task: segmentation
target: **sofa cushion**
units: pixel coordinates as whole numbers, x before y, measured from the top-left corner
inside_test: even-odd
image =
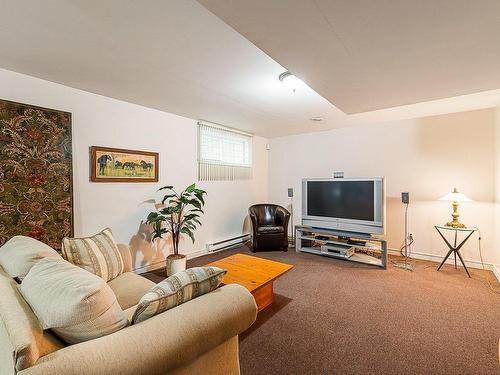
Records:
[[[143,321],[155,315],[163,312],[204,294],[208,293],[216,289],[221,283],[225,274],[228,271],[215,267],[195,267],[177,273],[169,277],[156,285],[142,297],[132,318],[132,324]]]
[[[56,351],[64,346],[61,342],[45,331],[44,332],[37,318],[20,293],[18,284],[5,272],[0,267],[0,345],[0,351],[10,351],[11,364],[18,372],[33,365],[40,357]]]
[[[102,278],[106,281],[110,281],[122,273],[124,269],[124,263],[120,252],[113,238],[111,229],[107,228],[93,236],[84,238],[64,238],[62,244],[62,250],[63,256],[67,261],[88,271]]]
[[[132,306],[138,304],[140,299],[153,287],[157,284],[141,276],[131,272],[125,272],[114,279],[108,282],[108,284],[113,291],[120,305],[123,310],[127,309]]]
[[[81,342],[107,335],[123,328],[128,325],[128,320],[120,307],[112,290],[101,278],[71,264],[63,259],[45,258],[33,266],[21,285],[21,292],[35,313],[44,329],[50,329],[66,342],[70,344]]]
[[[0,248],[0,265],[11,277],[24,278],[34,264],[41,259],[48,256],[60,258],[60,255],[53,249],[44,243],[30,237],[22,236],[14,236],[3,245]]]
[[[282,226],[273,226],[269,225],[267,226],[261,226],[257,228],[257,232],[265,234],[266,233],[283,233],[284,231],[284,227]]]

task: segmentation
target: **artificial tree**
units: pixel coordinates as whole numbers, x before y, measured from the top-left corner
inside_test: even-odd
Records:
[[[178,194],[171,185],[162,187],[158,191],[166,190],[167,194],[165,194],[160,204],[155,205],[156,211],[149,213],[146,222],[152,225],[153,231],[153,239],[160,238],[165,234],[170,233],[173,245],[173,254],[167,257],[167,274],[171,273],[173,267],[177,270],[185,268],[186,260],[185,255],[179,254],[179,241],[182,234],[189,236],[194,244],[194,231],[197,227],[197,225],[201,226],[200,214],[203,214],[203,207],[205,203],[204,197],[207,193],[204,190],[196,188],[196,184],[192,184]],[[182,260],[181,264],[174,265],[176,260]]]

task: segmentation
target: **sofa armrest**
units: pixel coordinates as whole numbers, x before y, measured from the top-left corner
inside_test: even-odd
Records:
[[[244,287],[234,284],[230,284],[135,325],[123,329],[110,335],[64,348],[39,359],[34,366],[20,372],[19,375],[60,374],[96,375],[103,374],[163,374],[187,363],[250,327],[256,319],[257,309],[254,298]]]
[[[124,264],[124,268],[123,272],[132,272],[132,258],[129,246],[124,244],[117,244],[118,249],[123,260]]]

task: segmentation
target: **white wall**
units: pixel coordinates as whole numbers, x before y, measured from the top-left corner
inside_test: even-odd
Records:
[[[480,227],[483,235],[484,261],[500,266],[500,238],[500,209],[500,108],[466,112],[398,122],[348,128],[272,139],[268,165],[267,139],[254,137],[254,178],[250,181],[200,183],[209,193],[203,227],[196,234],[196,243],[182,242],[183,253],[193,254],[205,248],[205,244],[242,234],[248,205],[269,200],[286,205],[290,202],[285,193],[288,186],[295,189],[295,223],[300,223],[300,182],[303,177],[330,177],[334,171],[345,171],[346,177],[367,176],[386,176],[388,193],[387,230],[390,247],[398,248],[402,241],[403,206],[400,202],[400,191],[411,192],[410,228],[416,239],[414,251],[441,257],[446,249],[432,226],[447,221],[451,210],[450,204],[436,200],[455,186],[476,201],[460,207],[461,219],[467,224]],[[162,260],[169,248],[158,249],[144,240],[144,228],[141,224],[151,207],[143,202],[155,196],[158,187],[168,183],[180,187],[196,181],[196,126],[193,120],[74,89],[24,75],[0,69],[0,98],[71,112],[73,120],[73,147],[75,232],[77,236],[89,235],[107,226],[112,228],[118,241],[130,244],[134,250],[136,267]],[[160,184],[89,183],[89,160],[88,147],[92,145],[97,145],[156,151],[160,153]],[[463,249],[465,258],[478,261],[477,241],[473,240]]]
[[[112,229],[117,241],[130,244],[134,253],[136,267],[161,261],[168,252],[168,248],[157,248],[144,239],[144,226],[140,224],[146,217],[152,206],[142,202],[161,195],[155,193],[159,187],[168,184],[181,188],[197,181],[197,128],[194,120],[97,95],[16,73],[0,69],[0,98],[65,111],[72,112],[75,236],[90,235],[108,226]],[[254,178],[249,181],[223,182],[200,182],[200,187],[208,191],[207,203],[202,228],[196,232],[196,242],[194,246],[189,239],[182,242],[181,251],[188,255],[205,248],[205,244],[243,234],[243,227],[249,205],[267,200],[268,153],[266,149],[267,139],[254,137],[253,146]],[[89,147],[94,145],[160,152],[160,183],[90,183],[89,178]]]
[[[386,178],[387,198],[387,235],[390,247],[399,248],[403,240],[403,206],[400,202],[400,192],[409,190],[411,197],[410,216],[410,229],[415,238],[414,251],[441,257],[446,254],[446,247],[433,228],[434,224],[443,224],[450,219],[451,204],[436,200],[456,187],[475,201],[460,206],[461,220],[466,224],[479,227],[482,232],[484,260],[488,263],[494,263],[498,253],[495,249],[494,213],[495,187],[495,109],[473,111],[390,123],[339,129],[331,131],[276,138],[271,139],[269,175],[270,200],[287,205],[286,188],[291,187],[295,188],[294,209],[295,223],[299,225],[301,205],[301,179],[308,177],[332,177],[334,171],[345,171],[345,177],[359,177],[380,176]],[[464,258],[479,261],[477,235],[463,249]]]

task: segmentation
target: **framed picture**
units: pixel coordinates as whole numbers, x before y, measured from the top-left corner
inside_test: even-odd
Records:
[[[155,152],[150,152],[124,149],[120,149],[96,146],[92,146],[90,151],[91,155],[91,174],[90,179],[94,182],[158,182],[158,172],[159,154]]]

